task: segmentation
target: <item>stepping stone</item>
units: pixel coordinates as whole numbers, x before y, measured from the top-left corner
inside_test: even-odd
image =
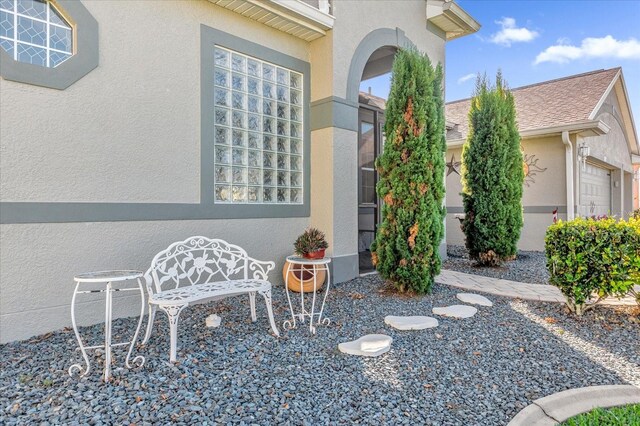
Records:
[[[393,339],[389,336],[381,334],[369,334],[371,335],[366,335],[356,340],[338,344],[338,349],[342,352],[347,354],[371,357],[375,357],[383,354],[389,351],[392,340]]]
[[[437,307],[432,309],[433,314],[456,318],[468,318],[474,316],[477,312],[477,308],[471,306],[463,305],[453,305],[446,307]]]
[[[218,327],[221,323],[221,319],[218,315],[214,314],[212,314],[206,318],[206,326],[209,327]]]
[[[473,304],[490,307],[494,305],[489,299],[481,295],[470,293],[458,293],[456,297],[461,301],[465,303]]]
[[[426,316],[385,316],[385,323],[396,329],[401,330],[419,330],[436,327],[438,326],[438,320],[434,318]]]

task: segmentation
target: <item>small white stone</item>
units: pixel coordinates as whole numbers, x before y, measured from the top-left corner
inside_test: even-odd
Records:
[[[371,357],[375,357],[383,354],[389,351],[392,340],[390,336],[379,334],[369,334],[371,335],[366,335],[356,340],[338,344],[338,349],[342,352],[347,354]]]
[[[458,293],[456,297],[461,301],[465,303],[473,304],[490,307],[494,305],[489,299],[481,295],[476,294],[472,293]]]
[[[433,314],[456,318],[467,318],[471,317],[477,313],[477,308],[471,306],[463,305],[453,305],[446,307],[437,307],[432,309]]]
[[[436,327],[438,326],[438,320],[434,318],[426,316],[385,316],[385,323],[396,329],[401,330],[419,330]]]
[[[221,323],[221,319],[218,315],[214,314],[212,314],[206,318],[206,326],[209,327],[218,327]]]

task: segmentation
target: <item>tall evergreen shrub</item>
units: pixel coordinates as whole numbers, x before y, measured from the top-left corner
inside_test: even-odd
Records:
[[[462,224],[470,257],[485,265],[497,265],[504,260],[513,259],[517,252],[517,245],[523,223],[522,197],[524,176],[523,159],[517,125],[514,99],[499,71],[494,87],[489,84],[486,77],[478,77],[469,113],[469,132],[463,150],[461,171],[463,190],[462,196],[465,214],[465,218]]]
[[[445,122],[442,83],[443,75],[441,65],[433,68],[427,56],[415,50],[399,50],[394,60],[390,95],[386,103],[385,128],[386,140],[383,153],[375,162],[380,178],[376,188],[378,196],[383,200],[382,221],[371,249],[373,262],[382,277],[392,282],[399,291],[429,292],[435,276],[440,272],[441,262],[438,249],[444,235],[443,223],[445,212],[443,204],[445,190],[444,183]]]

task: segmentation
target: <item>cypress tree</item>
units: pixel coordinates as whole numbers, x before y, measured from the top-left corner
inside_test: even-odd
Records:
[[[522,200],[524,172],[520,138],[516,122],[515,101],[499,71],[494,86],[489,85],[486,76],[478,77],[469,113],[469,131],[466,142],[463,147],[461,172],[463,191],[462,195],[465,214],[465,218],[462,225],[465,236],[465,243],[471,258],[483,265],[499,265],[502,261],[515,258],[523,220]]]
[[[445,125],[442,83],[443,75],[441,65],[433,68],[428,57],[414,49],[403,50],[397,53],[393,64],[391,90],[387,101],[384,127],[386,138],[383,153],[375,162],[379,177],[376,188],[378,196],[383,200],[382,217],[375,240],[371,247],[373,262],[381,276],[392,282],[399,291],[410,291],[421,293],[430,291],[435,276],[440,272],[441,262],[438,249],[444,235],[444,181]]]

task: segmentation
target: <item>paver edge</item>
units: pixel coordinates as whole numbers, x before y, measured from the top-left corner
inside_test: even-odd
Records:
[[[575,416],[589,411],[595,408],[607,408],[636,403],[640,403],[640,388],[632,385],[602,385],[571,389],[553,394],[536,400],[522,410],[509,422],[507,426],[533,426],[551,423],[557,424]],[[555,405],[570,408],[561,415],[552,416],[548,409]],[[592,408],[572,408],[569,403],[578,398],[584,405],[589,404]],[[540,419],[538,410],[544,411],[545,417]],[[530,408],[534,405],[537,409]]]

